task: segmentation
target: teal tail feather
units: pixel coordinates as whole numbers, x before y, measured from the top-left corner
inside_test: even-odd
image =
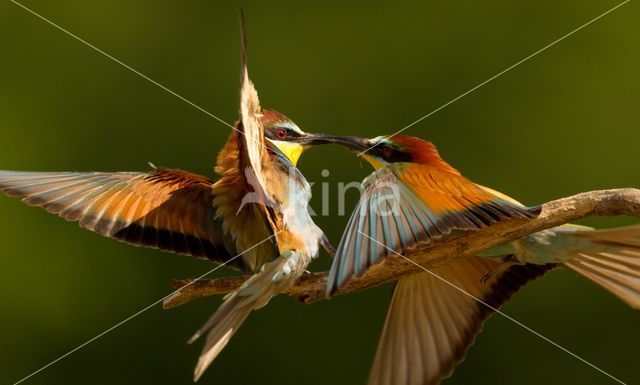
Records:
[[[640,225],[601,230],[568,232],[563,232],[562,236],[578,237],[589,241],[591,246],[587,249],[574,251],[569,259],[563,265],[604,288],[633,308],[640,309]]]
[[[511,254],[521,263],[528,263],[541,265],[558,264],[583,276],[605,289],[633,308],[640,309],[640,225],[598,230],[589,227],[567,224],[550,229],[534,233],[508,244],[501,245],[478,253],[479,257],[494,258]]]

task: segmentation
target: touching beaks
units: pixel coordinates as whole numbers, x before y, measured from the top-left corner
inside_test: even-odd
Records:
[[[308,133],[303,136],[293,139],[297,142],[306,146],[312,146],[326,144],[339,144],[356,151],[364,151],[372,146],[371,140],[365,138],[350,136],[331,135]]]

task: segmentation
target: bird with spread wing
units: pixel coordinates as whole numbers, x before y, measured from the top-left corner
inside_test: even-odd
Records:
[[[0,190],[10,196],[19,197],[28,205],[40,207],[69,221],[78,221],[81,227],[133,245],[144,246],[205,259],[235,268],[251,276],[241,287],[226,296],[224,302],[190,340],[195,340],[204,333],[208,333],[194,376],[196,381],[229,341],[251,311],[261,308],[273,297],[294,283],[305,271],[311,260],[317,256],[320,244],[331,254],[333,250],[322,231],[311,220],[307,206],[311,196],[309,184],[295,166],[308,141],[313,138],[280,112],[261,108],[256,90],[249,78],[246,63],[246,46],[243,32],[243,53],[240,119],[219,154],[215,170],[219,177],[218,181],[183,171],[155,167],[149,172],[36,172],[0,171]]]
[[[194,376],[198,380],[252,311],[265,306],[271,298],[297,282],[322,245],[330,255],[334,250],[309,215],[310,186],[295,166],[304,149],[315,144],[338,143],[360,152],[376,170],[363,183],[363,193],[337,249],[328,280],[328,296],[387,257],[459,231],[474,230],[514,218],[532,218],[538,214],[538,207],[527,207],[501,193],[471,182],[443,160],[430,142],[407,136],[368,139],[305,133],[287,117],[277,111],[262,109],[246,67],[246,49],[243,43],[243,57],[240,119],[217,158],[217,180],[179,170],[152,167],[150,172],[34,172],[0,171],[0,190],[70,221],[78,221],[81,227],[124,242],[197,257],[232,267],[252,277],[226,296],[223,303],[190,341],[208,333]],[[533,234],[472,257],[462,257],[428,272],[402,277],[396,285],[368,383],[401,385],[436,384],[451,374],[456,364],[462,361],[486,319],[524,284],[557,266],[565,266],[594,281],[634,307],[640,306],[640,226],[597,231],[572,224]]]
[[[510,244],[483,251],[480,256],[465,256],[426,272],[400,278],[395,287],[369,378],[369,385],[434,385],[451,375],[456,364],[462,361],[486,319],[527,282],[558,266],[569,268],[606,289],[634,308],[640,308],[640,225],[602,230],[568,224],[529,235]],[[478,229],[513,218],[532,218],[539,214],[539,207],[528,207],[499,192],[472,182],[443,160],[433,144],[419,138],[401,135],[369,139],[354,137],[324,135],[313,143],[339,143],[355,151],[372,165],[375,171],[362,182],[362,194],[338,246],[328,278],[327,292],[329,296],[346,285],[354,277],[362,276],[371,266],[381,262],[386,256],[404,253],[417,245],[445,237],[453,232]]]

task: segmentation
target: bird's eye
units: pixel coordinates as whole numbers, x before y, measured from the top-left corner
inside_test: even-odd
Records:
[[[382,151],[383,155],[385,158],[389,158],[393,155],[393,151],[391,147],[385,146]]]
[[[275,134],[278,139],[285,139],[287,137],[287,133],[286,130],[282,129],[278,129]]]

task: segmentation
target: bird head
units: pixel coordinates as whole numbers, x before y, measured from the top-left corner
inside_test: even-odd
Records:
[[[262,121],[264,128],[264,136],[277,147],[291,162],[295,166],[307,145],[305,140],[311,136],[301,130],[293,121],[283,114],[274,110],[262,109]]]
[[[262,111],[265,136],[295,165],[305,149],[313,146],[325,144],[338,144],[344,146],[353,151],[366,160],[376,169],[391,163],[403,162],[437,166],[457,173],[457,171],[441,158],[437,149],[433,143],[416,137],[406,135],[380,136],[373,138],[367,138],[352,136],[330,135],[304,132],[290,119],[280,112],[266,109]]]
[[[323,144],[339,144],[344,146],[355,152],[366,160],[376,169],[380,168],[388,164],[402,162],[436,166],[458,173],[448,163],[441,158],[435,145],[430,142],[416,137],[404,135],[386,136],[380,136],[373,138],[366,138],[351,136],[339,136],[319,134],[306,134],[305,142],[307,146]]]

